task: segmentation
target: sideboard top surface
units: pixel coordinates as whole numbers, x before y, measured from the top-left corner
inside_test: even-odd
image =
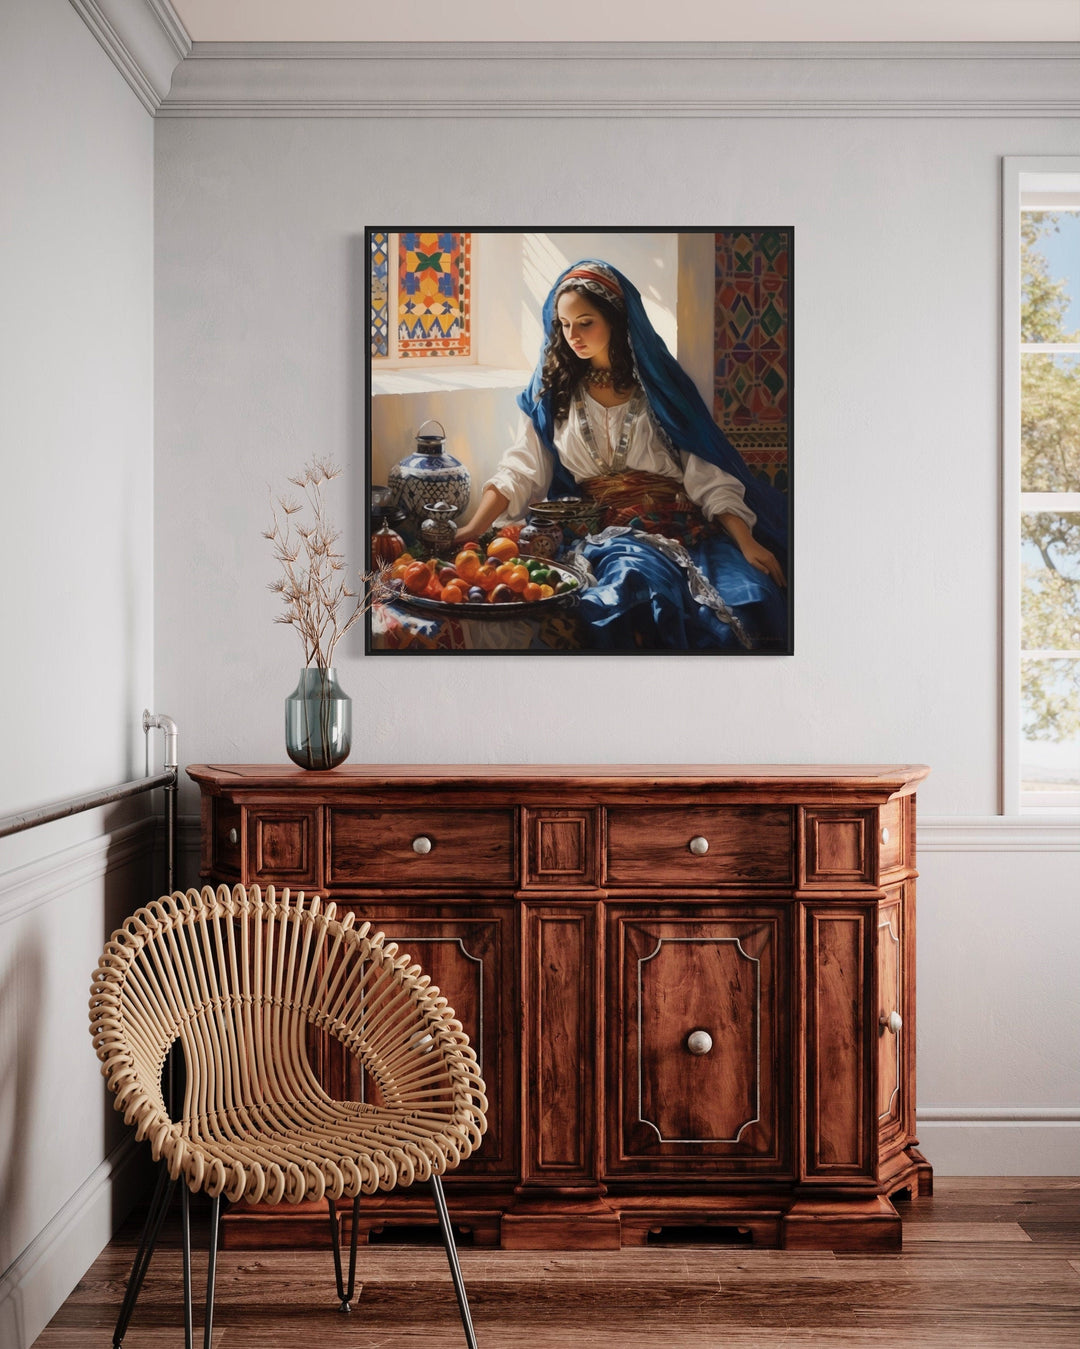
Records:
[[[828,764],[759,764],[755,765],[685,764],[509,764],[437,765],[399,764],[348,764],[329,771],[304,771],[291,765],[195,764],[186,769],[193,780],[219,790],[279,788],[302,783],[313,789],[336,790],[379,786],[438,787],[452,782],[456,787],[518,786],[524,788],[550,782],[601,791],[631,782],[642,787],[663,788],[666,784],[683,789],[695,787],[767,793],[770,789],[860,793],[883,797],[913,792],[930,771],[926,765]]]

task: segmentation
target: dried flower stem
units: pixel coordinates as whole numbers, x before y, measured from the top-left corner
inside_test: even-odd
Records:
[[[263,534],[273,545],[273,555],[282,567],[282,575],[268,587],[281,595],[285,610],[274,621],[295,627],[304,646],[305,665],[329,669],[338,642],[381,597],[380,571],[360,573],[360,590],[349,589],[344,557],[336,547],[340,536],[327,519],[323,490],[325,484],[340,476],[340,469],[328,461],[312,459],[300,474],[288,480],[304,494],[303,502],[287,496],[271,497],[272,526]],[[298,518],[306,507],[312,519],[309,523]]]

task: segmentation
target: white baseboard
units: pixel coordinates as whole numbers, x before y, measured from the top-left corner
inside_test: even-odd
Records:
[[[5,1349],[29,1349],[108,1241],[138,1196],[148,1152],[137,1144],[133,1134],[126,1137],[92,1173],[39,1234],[0,1277],[0,1344]]]
[[[1080,1107],[930,1107],[917,1110],[919,1146],[939,1176],[1080,1176]]]

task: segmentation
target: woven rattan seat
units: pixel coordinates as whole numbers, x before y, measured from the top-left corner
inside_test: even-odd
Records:
[[[348,1289],[342,1282],[335,1201],[430,1181],[468,1341],[475,1343],[439,1177],[476,1149],[485,1129],[486,1097],[473,1050],[443,995],[395,944],[317,897],[225,886],[165,896],[134,913],[107,942],[91,988],[91,1034],[116,1107],[164,1167],[113,1343],[121,1344],[175,1182],[182,1181],[185,1246],[185,1313],[190,1346],[191,1301],[187,1193],[203,1191],[214,1199],[205,1337],[209,1346],[218,1214],[221,1198],[266,1203],[328,1201],[340,1300],[347,1311],[352,1294],[357,1224],[354,1216]],[[309,1049],[320,1031],[340,1042],[375,1083],[375,1102],[335,1101],[317,1080]],[[175,1044],[183,1055],[182,1105],[169,1114],[164,1080],[167,1055]]]

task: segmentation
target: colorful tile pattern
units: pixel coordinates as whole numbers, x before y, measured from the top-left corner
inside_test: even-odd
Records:
[[[370,315],[371,355],[386,357],[389,353],[389,300],[388,296],[389,236],[386,232],[373,232],[370,236],[371,259],[371,310]]]
[[[790,281],[791,237],[787,229],[717,231],[715,240],[714,379],[714,417],[750,467],[782,489],[787,488],[790,405]]]
[[[466,233],[404,232],[399,237],[398,275],[398,352],[401,357],[469,356],[471,348],[470,317],[470,266],[471,236]]]

